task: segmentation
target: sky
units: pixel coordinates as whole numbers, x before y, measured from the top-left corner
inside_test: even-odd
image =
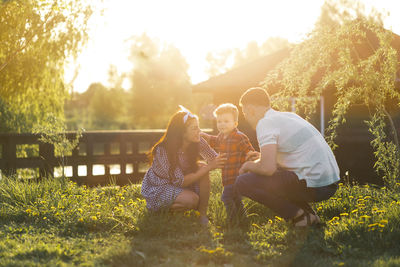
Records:
[[[77,92],[84,92],[92,82],[100,82],[108,86],[108,71],[111,64],[116,66],[119,73],[130,71],[133,67],[127,58],[129,53],[129,39],[133,36],[137,36],[145,33],[162,44],[171,44],[179,49],[189,65],[188,73],[193,84],[209,79],[206,73],[207,62],[206,58],[207,52],[216,52],[235,48],[244,49],[250,41],[255,41],[260,44],[264,42],[270,37],[283,37],[294,43],[301,42],[312,29],[320,13],[324,0],[308,0],[304,1],[292,0],[163,0],[104,0],[104,14],[92,17],[89,27],[89,41],[76,60],[70,60],[65,69],[65,79],[67,83],[73,81],[73,90]],[[390,11],[389,15],[384,22],[386,28],[400,35],[400,1],[388,0],[363,0],[367,8],[372,5],[380,11]],[[74,72],[78,74],[74,80]]]

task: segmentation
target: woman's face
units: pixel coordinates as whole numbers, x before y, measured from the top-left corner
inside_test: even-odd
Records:
[[[198,120],[199,119],[196,118],[189,120],[187,123],[184,135],[184,140],[187,142],[200,142],[200,130]]]

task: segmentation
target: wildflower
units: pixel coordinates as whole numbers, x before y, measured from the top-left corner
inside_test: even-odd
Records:
[[[358,212],[358,209],[355,209],[351,211],[351,213],[355,213]]]
[[[195,213],[194,211],[195,216],[199,217],[200,216],[200,212],[196,210]]]
[[[366,196],[365,195],[364,200],[369,199],[371,199],[371,196]]]
[[[83,222],[84,221],[83,218],[79,218],[78,220],[79,222]]]
[[[362,218],[369,219],[372,217],[367,215],[363,215],[359,217]]]
[[[368,226],[369,228],[374,227],[379,225],[379,223],[372,223],[374,224],[369,224]]]
[[[322,209],[322,207],[318,207],[317,210],[317,211],[321,211]]]
[[[279,217],[280,216],[275,216],[275,219],[278,221],[283,221],[283,218]]]
[[[29,208],[25,210],[28,214],[32,212],[33,211]]]
[[[385,224],[389,223],[388,222],[388,220],[384,219],[380,221],[380,223]]]
[[[47,218],[48,217],[43,217],[43,220],[46,220]]]
[[[355,197],[353,196],[349,196],[349,199],[353,199]]]
[[[83,210],[80,208],[78,208],[78,212],[81,213],[83,213]]]
[[[350,214],[346,213],[341,213],[340,216],[348,216]]]
[[[95,216],[91,216],[91,219],[94,221],[98,220],[97,219],[97,217]]]

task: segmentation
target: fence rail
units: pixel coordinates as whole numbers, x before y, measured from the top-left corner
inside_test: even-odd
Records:
[[[67,155],[63,157],[55,154],[54,146],[50,144],[44,143],[39,141],[40,135],[30,134],[0,134],[0,167],[2,175],[11,175],[18,174],[24,171],[30,171],[35,174],[38,178],[50,175],[54,177],[60,176],[63,174],[80,184],[95,185],[104,185],[110,182],[111,179],[121,185],[131,182],[136,182],[140,181],[148,167],[146,153],[151,147],[163,134],[165,130],[131,130],[129,131],[96,131],[84,132],[80,138],[78,146],[73,150],[71,155]],[[23,155],[20,151],[27,148],[32,152],[30,156]],[[75,139],[75,133],[69,131],[66,135],[68,139]],[[65,168],[61,169],[62,164]]]

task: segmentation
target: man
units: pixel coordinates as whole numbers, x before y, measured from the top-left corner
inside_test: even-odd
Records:
[[[240,194],[269,207],[279,215],[288,221],[292,221],[294,225],[302,227],[316,224],[321,221],[308,203],[316,202],[328,199],[336,192],[339,179],[339,169],[332,151],[322,136],[316,128],[296,114],[287,112],[280,112],[271,108],[269,95],[263,88],[251,88],[242,95],[239,103],[245,118],[256,131],[260,152],[253,152],[257,160],[244,163],[241,168],[235,186]]]

